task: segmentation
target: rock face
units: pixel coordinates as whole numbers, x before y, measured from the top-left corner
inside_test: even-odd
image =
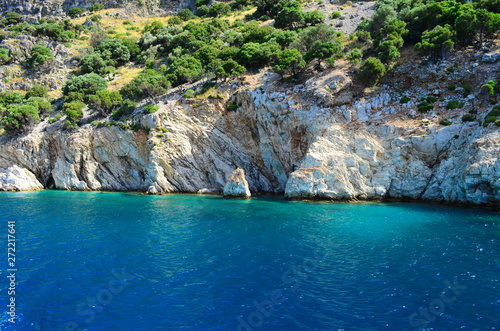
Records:
[[[178,10],[192,5],[193,1],[187,0],[174,1],[168,0],[157,1],[149,0],[140,1],[136,0],[117,0],[111,1],[89,0],[48,0],[44,1],[24,0],[5,0],[0,5],[0,12],[16,12],[22,15],[27,19],[31,18],[37,20],[43,17],[51,17],[58,18],[67,16],[67,11],[71,8],[77,7],[82,8],[89,8],[94,4],[99,3],[105,5],[106,8],[114,8],[130,6],[134,8],[134,13],[154,13],[158,14],[160,10],[173,11]]]
[[[39,190],[43,189],[42,183],[39,183],[35,175],[28,170],[15,165],[5,169],[0,168],[0,191],[28,191]]]
[[[238,168],[245,172],[235,174],[234,185],[239,189],[246,178],[249,186],[241,191],[284,193],[289,199],[322,199],[343,200],[366,199],[412,199],[498,205],[500,200],[500,129],[493,124],[485,127],[482,123],[491,106],[489,102],[482,102],[479,94],[463,97],[462,92],[448,91],[448,78],[442,80],[443,86],[435,85],[443,68],[424,70],[426,77],[420,77],[409,67],[413,80],[403,92],[412,100],[401,104],[402,90],[383,85],[374,93],[355,96],[351,93],[352,81],[338,72],[333,72],[292,88],[281,85],[277,74],[267,72],[251,78],[255,85],[221,86],[219,91],[224,99],[195,100],[182,98],[183,90],[175,88],[155,102],[161,108],[153,114],[144,115],[140,106],[131,116],[130,122],[148,129],[136,131],[108,125],[97,127],[87,124],[74,131],[62,131],[59,123],[40,123],[30,135],[18,138],[0,137],[0,174],[2,188],[12,190],[51,188],[71,190],[91,190],[148,191],[152,194],[175,192],[206,193],[221,192],[228,175]],[[415,111],[418,100],[431,94],[440,96],[435,109],[423,115]],[[473,86],[478,86],[490,76],[498,77],[498,66],[491,64],[481,72],[472,72],[477,79]],[[450,99],[465,103],[462,109],[448,110],[444,107]],[[477,121],[462,123],[461,116],[473,110]],[[448,126],[439,125],[442,113],[452,123]],[[453,79],[458,81],[472,75],[464,73],[462,78],[454,73]],[[229,103],[238,106],[234,112],[226,110]]]
[[[223,189],[223,193],[224,197],[231,197],[250,198],[251,194],[249,188],[248,183],[245,177],[245,173],[243,169],[237,168],[233,172],[229,177],[227,182]]]

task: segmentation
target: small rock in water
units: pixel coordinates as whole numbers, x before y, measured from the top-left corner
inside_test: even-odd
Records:
[[[246,181],[244,170],[238,167],[229,177],[227,182],[223,189],[223,193],[224,197],[234,197],[247,198],[251,197],[251,195],[248,184],[247,179]]]

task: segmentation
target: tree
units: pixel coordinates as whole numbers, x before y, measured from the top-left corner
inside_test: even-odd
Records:
[[[326,17],[323,13],[317,10],[315,10],[308,12],[304,13],[304,22],[306,26],[313,26],[318,24],[323,23]]]
[[[106,116],[110,114],[121,106],[123,101],[121,94],[117,91],[100,90],[94,95],[90,96],[89,101],[89,107],[98,111],[102,116]]]
[[[128,48],[123,44],[121,40],[116,38],[108,39],[101,42],[97,48],[97,50],[108,65],[116,66],[118,64],[122,64],[130,60],[130,52]]]
[[[80,16],[86,11],[85,8],[81,8],[75,7],[70,9],[69,8],[68,15],[72,18],[76,18]]]
[[[21,20],[21,15],[17,13],[13,12],[9,12],[5,13],[5,23],[8,25],[16,24],[20,22]]]
[[[426,54],[430,55],[431,59],[436,60],[441,59],[445,54],[449,50],[453,49],[454,43],[452,39],[450,39],[454,36],[454,32],[449,25],[442,26],[438,25],[434,29],[430,30],[426,30],[422,35],[422,41],[416,44],[415,47],[416,50]]]
[[[216,77],[216,81],[221,80],[225,82],[228,78],[235,77],[239,76],[246,72],[246,68],[240,65],[235,61],[233,59],[229,59],[224,61],[219,59],[215,59],[208,67],[212,68],[213,71]]]
[[[31,98],[27,99],[26,104],[34,106],[37,110],[41,118],[48,114],[53,110],[53,107],[51,103],[44,98],[40,97],[29,97]]]
[[[301,7],[301,4],[297,1],[289,1],[283,8],[275,17],[275,27],[277,28],[294,29],[298,28],[304,24],[305,17]]]
[[[207,16],[209,13],[209,7],[205,5],[204,5],[197,7],[196,11],[198,16],[203,17]]]
[[[362,65],[359,72],[358,77],[363,83],[368,84],[376,84],[381,77],[385,74],[386,69],[383,63],[378,59],[373,57],[369,57]]]
[[[190,55],[182,55],[174,60],[168,69],[167,77],[170,77],[172,82],[177,85],[196,80],[201,75],[202,71],[202,65],[200,61],[194,57]]]
[[[65,103],[63,106],[64,114],[65,112],[68,121],[73,124],[79,121],[83,118],[83,109],[85,105],[83,102],[77,101],[73,101],[69,103]]]
[[[297,40],[291,44],[291,47],[298,49],[302,54],[306,54],[307,52],[311,50],[313,44],[317,41],[325,42],[332,41],[336,41],[337,37],[337,32],[327,25],[325,24],[319,24],[319,25],[312,27],[307,28],[301,31]]]
[[[66,96],[71,92],[78,92],[84,94],[84,100],[88,100],[89,96],[95,94],[100,90],[104,90],[107,88],[107,84],[105,80],[100,76],[94,73],[89,73],[87,74],[73,77],[67,81],[63,87],[63,91]]]
[[[301,53],[295,48],[287,49],[280,52],[277,60],[277,64],[275,68],[278,72],[292,76],[295,76],[303,70],[306,66],[306,62],[303,58]]]
[[[177,16],[184,21],[187,21],[196,17],[191,10],[186,8],[181,10],[177,13]]]
[[[27,105],[11,105],[8,109],[6,114],[2,120],[2,125],[7,132],[11,133],[15,133],[19,132],[21,133],[28,132],[34,125],[39,119],[38,109],[34,106],[25,104]]]
[[[318,66],[321,66],[321,61],[326,59],[331,58],[338,54],[342,48],[341,44],[337,42],[327,41],[328,42],[315,41],[312,46],[310,51],[305,54],[304,59],[307,63],[314,59],[318,59]]]
[[[93,4],[89,9],[90,12],[94,12],[102,10],[105,8],[103,4],[97,3],[95,4]]]
[[[250,42],[243,45],[240,50],[238,56],[240,63],[245,66],[252,67],[259,67],[267,64],[273,60],[279,52],[281,48],[277,43],[271,42],[261,44],[255,43]]]
[[[386,63],[389,63],[396,60],[400,57],[400,54],[397,47],[395,46],[393,41],[388,40],[383,42],[379,45],[379,47],[380,51],[378,55],[381,60]]]
[[[81,72],[84,73],[96,73],[100,75],[103,74],[107,66],[107,62],[103,59],[99,53],[91,53],[93,54],[86,55],[82,57],[79,64]]]
[[[28,99],[32,97],[48,98],[48,90],[45,86],[38,84],[36,84],[32,86],[30,90],[26,93],[25,98]]]
[[[228,15],[231,10],[230,6],[228,4],[217,2],[219,3],[214,3],[213,5],[209,7],[209,15],[212,17],[218,17]]]
[[[30,56],[28,59],[28,63],[29,63],[31,67],[35,69],[38,68],[44,64],[54,59],[54,55],[50,49],[41,44],[37,44],[35,45],[34,45],[31,51]]]
[[[8,49],[4,48],[0,48],[0,65],[4,65],[9,63],[11,60],[11,58],[9,54],[10,53]]]

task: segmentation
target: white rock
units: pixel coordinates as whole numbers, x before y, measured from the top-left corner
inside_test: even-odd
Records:
[[[43,186],[37,179],[35,175],[27,169],[14,165],[8,168],[0,168],[0,191],[23,191],[42,190]]]
[[[245,177],[245,173],[243,169],[237,167],[229,177],[227,182],[223,189],[223,193],[224,197],[236,197],[247,198],[252,197],[249,188],[248,183]]]

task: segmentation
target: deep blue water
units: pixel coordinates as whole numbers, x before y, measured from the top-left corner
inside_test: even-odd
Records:
[[[91,193],[46,191],[30,193],[0,193],[1,244],[3,248],[0,283],[2,303],[1,330],[335,330],[417,330],[420,326],[433,330],[497,330],[500,326],[500,213],[488,210],[416,203],[323,203],[287,202],[278,198],[256,198],[249,200],[226,200],[220,197],[179,195],[149,196],[121,193]],[[16,221],[16,311],[19,316],[15,325],[8,322],[7,235],[9,221]]]

